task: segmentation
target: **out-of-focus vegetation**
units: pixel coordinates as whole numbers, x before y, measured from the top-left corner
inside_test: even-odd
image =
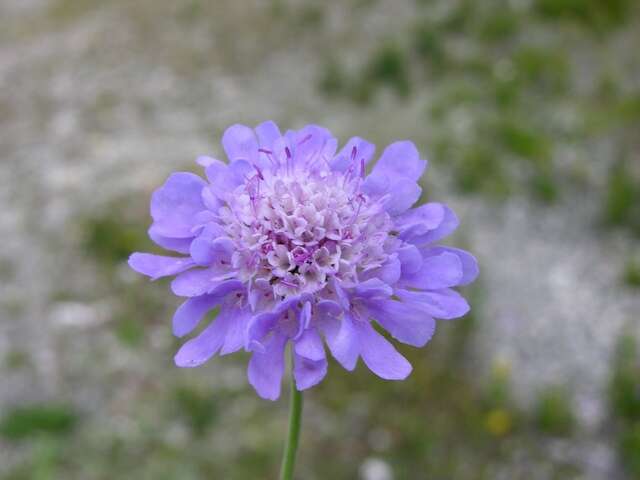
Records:
[[[630,334],[621,336],[613,363],[613,372],[609,388],[611,413],[613,424],[618,436],[618,451],[628,470],[634,478],[640,478],[640,354],[636,338]]]
[[[609,47],[624,30],[640,25],[637,3],[630,0],[437,1],[417,0],[417,13],[391,36],[381,36],[361,51],[352,52],[347,40],[339,51],[323,52],[327,60],[317,73],[318,93],[341,108],[352,108],[360,115],[377,102],[392,101],[420,107],[432,150],[430,160],[451,174],[455,186],[464,193],[495,202],[525,195],[546,206],[562,200],[565,188],[601,198],[602,209],[593,226],[640,234],[640,177],[637,130],[640,119],[640,88],[616,58],[608,58]],[[215,360],[222,367],[204,367],[196,371],[176,370],[170,360],[179,342],[170,336],[170,316],[178,301],[166,294],[167,281],[152,286],[125,269],[124,262],[132,250],[157,251],[146,236],[148,192],[105,205],[102,214],[89,213],[77,221],[82,234],[81,253],[94,264],[97,289],[87,300],[117,299],[106,321],[111,347],[125,367],[100,379],[109,391],[109,410],[91,416],[91,397],[58,392],[66,400],[20,406],[0,413],[0,447],[21,452],[21,461],[2,480],[107,479],[275,479],[286,418],[286,401],[275,404],[259,401],[245,380],[246,354]],[[525,407],[513,397],[511,365],[497,358],[491,372],[480,376],[474,368],[473,341],[482,325],[484,286],[480,283],[464,292],[474,307],[470,315],[454,322],[442,322],[428,349],[400,348],[416,368],[407,382],[391,383],[376,379],[361,365],[351,374],[332,362],[327,380],[307,394],[307,411],[300,455],[299,479],[357,478],[360,462],[371,456],[391,464],[396,479],[447,478],[459,480],[493,480],[510,471],[514,480],[531,478],[530,465],[543,466],[542,478],[562,480],[584,478],[577,459],[551,455],[556,445],[570,446],[583,440],[570,385],[549,385]],[[602,437],[614,444],[629,478],[640,478],[640,358],[632,334],[622,338],[613,365],[608,398],[610,424]],[[267,34],[290,39],[321,30],[331,19],[323,2],[290,2],[272,1],[266,15],[246,23],[247,32],[230,31],[215,52],[225,56],[227,43],[252,33],[252,22],[265,22]],[[187,0],[175,4],[175,20],[209,41],[205,18],[215,21],[215,2]],[[49,13],[56,25],[77,21],[100,7],[92,2],[54,1]],[[593,138],[608,138],[620,161],[602,170],[600,179],[584,169],[585,159],[597,163],[598,152],[590,148]],[[16,346],[2,361],[9,371],[32,368],[30,355]],[[621,269],[621,279],[630,289],[640,287],[640,258],[631,258]],[[180,51],[172,60],[180,71],[208,61],[206,54]],[[164,359],[158,379],[137,371],[151,352]],[[375,0],[353,0],[348,7],[363,11],[375,4]],[[109,95],[96,101],[96,108],[110,108]],[[155,18],[142,16],[145,33]],[[86,361],[103,361],[98,354]],[[585,69],[593,77],[584,82]]]
[[[450,2],[449,8],[435,10],[437,2],[424,0],[422,14],[398,32],[395,40],[381,39],[358,66],[347,69],[338,58],[331,58],[320,75],[319,90],[339,102],[349,98],[362,106],[374,102],[384,87],[404,98],[411,91],[427,94],[425,121],[434,145],[434,160],[452,166],[456,182],[461,191],[502,199],[509,194],[524,192],[545,203],[553,203],[562,194],[560,185],[583,185],[582,161],[560,161],[559,152],[580,144],[587,144],[593,135],[611,135],[621,152],[631,152],[638,143],[633,133],[640,120],[636,90],[627,91],[626,79],[614,62],[603,63],[590,74],[595,76],[589,88],[578,87],[585,67],[574,55],[575,44],[590,44],[595,52],[605,50],[618,31],[637,18],[637,4],[627,0],[536,0],[529,8],[506,0]],[[607,221],[623,224],[637,231],[639,178],[637,170],[630,176],[626,166],[613,169],[608,185],[600,189]],[[600,62],[595,55],[589,62]]]

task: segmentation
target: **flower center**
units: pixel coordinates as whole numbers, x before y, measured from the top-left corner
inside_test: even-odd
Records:
[[[379,202],[374,202],[360,191],[360,178],[353,178],[349,171],[345,173],[296,172],[285,176],[258,173],[237,188],[220,212],[226,232],[234,242],[236,249],[231,260],[241,280],[259,282],[265,287],[271,288],[275,297],[283,298],[295,294],[321,292],[333,276],[342,281],[355,282],[362,273],[380,266],[386,261],[385,244],[390,240],[388,233],[392,225],[391,220]]]

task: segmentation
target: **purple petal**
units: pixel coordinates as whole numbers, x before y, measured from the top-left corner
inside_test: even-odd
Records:
[[[449,252],[443,252],[432,256],[425,257],[422,265],[419,271],[414,274],[407,275],[402,277],[402,282],[410,287],[420,289],[440,289],[455,286],[459,284],[463,277],[462,262],[458,256]]]
[[[418,248],[413,245],[406,244],[397,251],[399,260],[401,265],[401,272],[405,275],[413,274],[420,270],[423,260],[422,256]]]
[[[223,345],[220,351],[220,355],[224,355],[235,352],[242,348],[245,343],[245,337],[247,328],[251,315],[248,308],[233,308],[230,313],[230,315],[233,319],[229,328]]]
[[[306,329],[303,333],[294,343],[294,349],[296,354],[307,359],[317,361],[325,358],[324,348],[321,337],[315,329]]]
[[[401,342],[418,347],[424,346],[432,337],[435,332],[435,321],[422,310],[412,305],[393,300],[379,300],[366,303],[370,315],[396,339]]]
[[[150,277],[154,280],[166,276],[174,275],[182,272],[190,268],[196,264],[190,258],[178,257],[169,257],[145,253],[141,253],[135,252],[129,258],[128,263],[131,268],[137,272]]]
[[[381,279],[373,278],[362,282],[360,282],[348,289],[350,295],[355,298],[364,299],[383,298],[387,298],[392,295],[393,291],[391,287]]]
[[[239,291],[244,288],[242,283],[235,280],[231,280],[221,284],[210,294],[190,298],[181,305],[176,311],[173,318],[173,334],[179,337],[187,334],[193,330],[201,320],[203,316],[221,302],[226,296],[235,291]]]
[[[384,208],[392,216],[398,215],[404,212],[414,204],[419,198],[421,194],[421,187],[414,181],[408,178],[402,177],[390,177],[380,173],[376,174],[371,173],[365,180],[362,187],[363,191],[371,196],[380,197],[388,195]]]
[[[400,238],[417,245],[436,242],[441,239],[451,234],[459,226],[459,220],[453,211],[444,204],[428,204],[415,210],[422,210],[412,219],[415,223],[408,225],[404,231],[400,234]],[[440,208],[440,220],[436,226],[433,226],[433,221],[436,218],[435,211]],[[420,225],[420,215],[427,221]],[[428,205],[433,205],[428,209],[422,208]]]
[[[216,354],[224,342],[232,317],[221,312],[214,321],[195,338],[188,341],[178,351],[174,358],[176,365],[180,367],[195,367],[200,366]]]
[[[462,277],[457,285],[467,285],[473,282],[477,277],[479,273],[479,269],[477,261],[473,255],[466,251],[456,248],[439,246],[430,248],[424,251],[425,256],[438,255],[445,252],[456,255],[459,259],[462,265],[462,271],[463,269]]]
[[[250,383],[261,397],[270,400],[276,400],[280,394],[282,377],[284,372],[284,349],[286,342],[286,337],[279,335],[273,336],[266,345],[264,352],[254,352],[249,362],[248,369],[248,378]]]
[[[360,351],[360,344],[358,332],[354,326],[355,322],[349,314],[345,313],[344,317],[340,322],[338,328],[325,329],[325,334],[326,340],[330,350],[335,359],[347,370],[352,370],[355,368]]]
[[[229,262],[235,247],[234,243],[229,237],[223,236],[214,237],[217,235],[222,235],[225,233],[221,230],[212,229],[194,239],[191,245],[190,253],[195,262],[203,266],[210,265],[215,261],[225,261]]]
[[[181,253],[188,254],[190,249],[192,238],[176,238],[166,237],[158,233],[153,224],[148,231],[148,234],[152,241],[165,249]]]
[[[355,323],[355,328],[359,337],[361,346],[361,354],[364,362],[371,371],[383,379],[392,380],[401,380],[406,378],[412,370],[410,363],[400,354],[394,348],[384,337],[375,331],[371,325],[367,322],[360,321]]]
[[[207,178],[211,184],[210,191],[221,200],[225,200],[225,195],[233,192],[237,186],[245,182],[245,177],[256,172],[250,163],[244,160],[234,160],[231,164],[227,165],[219,161],[212,163],[205,171]]]
[[[223,202],[216,196],[213,185],[208,185],[203,188],[201,195],[203,203],[210,212],[218,212],[221,207],[223,206]]]
[[[271,333],[276,325],[280,315],[279,313],[265,312],[254,316],[248,321],[246,341],[245,344],[246,349],[250,351],[260,351],[264,349],[263,339],[267,337],[269,333]]]
[[[409,141],[399,141],[391,144],[385,148],[372,173],[379,173],[392,176],[397,175],[407,178],[415,182],[422,176],[427,164],[426,160],[421,160],[419,153],[415,145]]]
[[[276,123],[272,121],[266,121],[256,126],[255,131],[258,137],[259,147],[265,149],[272,150],[274,141],[278,138],[281,137],[281,133]]]
[[[199,165],[205,168],[216,161],[218,160],[206,155],[202,155],[198,157],[197,156],[196,163]]]
[[[401,179],[395,182],[389,192],[390,198],[385,204],[385,210],[392,216],[402,213],[412,206],[420,197],[422,190],[420,186],[414,181],[407,179]]]
[[[308,125],[296,132],[294,143],[295,162],[307,168],[312,168],[315,166],[324,165],[327,160],[333,157],[337,143],[330,131],[325,128],[315,125]],[[324,160],[320,157],[326,156]]]
[[[214,268],[206,268],[204,269],[193,269],[180,274],[174,279],[171,285],[172,290],[175,295],[189,297],[194,297],[208,293],[217,287],[223,280],[229,280],[232,274],[219,272],[221,270]]]
[[[228,128],[224,133],[222,137],[222,144],[230,163],[239,160],[243,160],[253,164],[257,160],[258,152],[258,142],[253,129],[243,125],[236,124]]]
[[[365,165],[371,160],[375,151],[375,145],[359,137],[352,137],[345,145],[331,162],[331,169],[334,171],[343,172],[347,170],[352,164],[356,170],[356,175],[363,175],[360,170],[361,162]]]
[[[153,193],[151,201],[151,215],[154,220],[153,228],[158,235],[174,238],[186,238],[195,236],[192,231],[195,224],[194,219],[197,213],[205,209],[201,196],[202,189],[206,184],[201,178],[194,174],[185,172],[173,173],[162,186]]]
[[[297,354],[294,354],[294,366],[293,373],[296,384],[296,388],[301,391],[312,387],[318,384],[325,376],[327,372],[327,361],[325,357],[319,360],[311,360]]]
[[[418,291],[411,291],[398,289],[395,293],[403,302],[409,304],[413,307],[422,310],[426,314],[441,319],[451,319],[458,318],[466,314],[470,308],[466,300],[457,292],[450,289],[446,289],[420,292]]]
[[[198,324],[207,313],[220,303],[221,299],[210,295],[204,295],[202,296],[190,298],[177,308],[173,318],[173,334],[179,338],[191,332]]]

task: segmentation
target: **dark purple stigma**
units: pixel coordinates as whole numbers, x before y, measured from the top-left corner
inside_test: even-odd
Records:
[[[306,142],[310,139],[312,138],[312,134],[309,134],[303,138],[298,144],[299,145],[301,145]]]

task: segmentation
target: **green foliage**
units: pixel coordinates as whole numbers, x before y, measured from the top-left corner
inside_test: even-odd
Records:
[[[11,370],[15,370],[27,367],[31,364],[31,360],[28,352],[21,350],[10,350],[5,357],[5,363],[7,368]]]
[[[460,157],[455,164],[455,178],[458,186],[462,191],[467,193],[478,192],[483,192],[494,198],[504,198],[509,192],[509,183],[507,174],[504,168],[504,164],[496,151],[485,145],[479,144],[473,144],[464,150]]]
[[[570,434],[576,423],[568,391],[564,388],[557,386],[542,391],[538,397],[535,409],[535,421],[539,430],[548,434],[560,436],[565,436]]]
[[[616,421],[617,429],[619,454],[629,472],[634,476],[640,476],[640,354],[638,350],[636,338],[629,334],[620,337],[614,357],[612,368],[612,375],[609,387],[609,402],[612,415]]]
[[[629,472],[635,477],[632,478],[640,478],[640,422],[637,422],[629,426],[621,435],[619,446],[621,456]]]
[[[83,248],[87,253],[108,265],[116,264],[127,259],[132,252],[144,249],[149,243],[146,237],[146,232],[139,222],[129,221],[121,214],[123,210],[119,204],[107,207],[105,215],[88,218],[83,225],[85,234]]]
[[[617,27],[625,23],[631,13],[634,6],[633,0],[537,0],[535,4],[536,11],[544,18],[552,20],[565,19],[577,21],[589,27],[599,30],[603,30]]]
[[[129,316],[123,316],[116,321],[114,332],[119,341],[124,345],[133,348],[138,347],[142,342],[145,332],[145,326],[139,318],[133,318]]]
[[[425,21],[423,21],[414,28],[414,37],[413,41],[415,50],[418,56],[426,63],[430,66],[432,70],[436,73],[444,67],[447,58],[445,49],[442,40],[442,35],[438,30]]]
[[[488,42],[501,42],[510,39],[518,32],[520,25],[520,20],[508,5],[502,5],[504,7],[492,12],[481,22],[479,29],[479,34],[481,39]]]
[[[522,121],[504,119],[498,124],[497,129],[498,136],[503,146],[510,152],[525,158],[532,159],[539,159],[548,158],[550,151],[549,143],[543,135],[526,126]]]
[[[319,82],[318,86],[321,92],[328,96],[337,96],[344,93],[348,86],[348,80],[341,64],[336,59],[331,59],[325,63],[325,67]]]
[[[379,47],[372,55],[366,68],[364,77],[371,79],[371,81],[380,85],[385,85],[394,89],[398,95],[405,97],[410,93],[410,84],[407,53],[399,44],[392,42],[387,42]]]
[[[514,53],[512,60],[517,80],[518,80],[531,87],[542,89],[545,92],[557,94],[565,92],[569,85],[569,80],[570,70],[567,55],[560,49],[555,49],[531,46],[527,46],[521,48]]]
[[[610,399],[610,405],[615,416],[627,422],[631,423],[640,421],[640,356],[638,355],[637,342],[635,338],[630,335],[625,335],[620,338],[616,351],[612,368],[613,372],[609,387]]]
[[[183,417],[195,435],[200,436],[204,435],[209,427],[214,423],[218,415],[218,406],[215,393],[213,391],[196,389],[192,387],[183,386],[177,388],[174,393],[175,402],[179,415]]]
[[[78,417],[72,408],[66,405],[57,405],[44,404],[40,405],[36,405],[17,407],[5,414],[0,423],[0,435],[6,439],[14,441],[19,440],[39,434],[49,434],[62,435],[69,434],[78,422]]]
[[[631,258],[626,261],[623,276],[623,280],[626,285],[630,287],[636,288],[640,288],[640,261]]]
[[[622,226],[627,226],[633,231],[640,233],[640,183],[636,182],[626,162],[620,162],[610,170],[606,188],[604,203],[604,218],[605,222],[611,225]]]

